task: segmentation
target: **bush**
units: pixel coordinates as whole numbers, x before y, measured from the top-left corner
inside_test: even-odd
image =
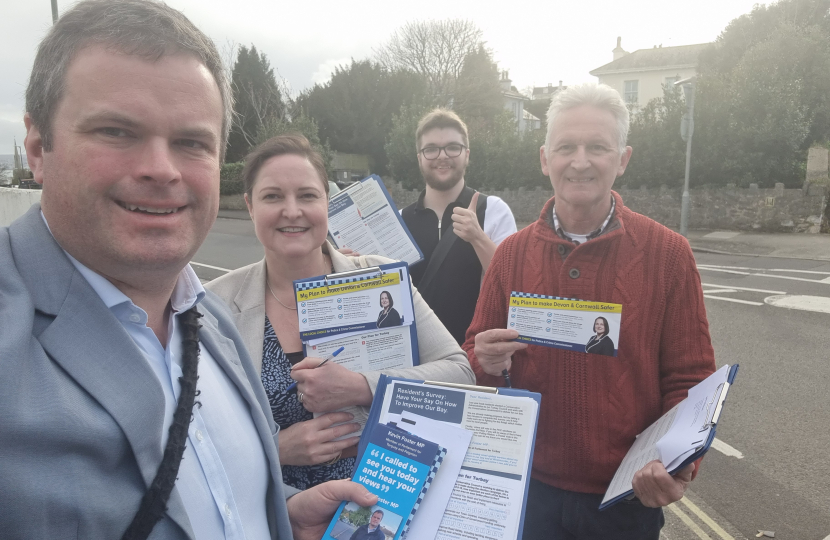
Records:
[[[238,195],[244,193],[244,188],[241,175],[244,164],[240,161],[235,163],[227,163],[222,165],[220,173],[220,195]]]

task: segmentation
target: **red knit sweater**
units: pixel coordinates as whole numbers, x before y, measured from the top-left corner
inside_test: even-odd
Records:
[[[683,237],[650,219],[626,208],[618,194],[611,192],[616,200],[615,218],[602,236],[578,246],[558,237],[550,225],[553,198],[546,203],[539,220],[501,243],[486,273],[476,312],[463,344],[480,385],[503,386],[503,378],[484,374],[473,352],[477,333],[494,328],[506,328],[510,291],[623,304],[617,358],[532,345],[514,355],[511,371],[512,386],[540,393],[542,398],[532,477],[565,490],[603,494],[635,436],[687,395],[687,390],[712,373],[715,366],[700,280],[690,247]]]

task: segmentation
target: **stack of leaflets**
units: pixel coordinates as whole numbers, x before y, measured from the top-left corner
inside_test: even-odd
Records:
[[[295,298],[300,336],[306,356],[327,359],[356,373],[409,368],[418,365],[419,357],[417,334],[408,266],[404,261],[372,267],[361,268],[336,274],[323,275],[294,281]],[[366,420],[365,408],[351,407],[347,410],[354,415],[354,420],[363,426]],[[345,437],[352,437],[360,433],[350,433]]]
[[[368,435],[368,443],[358,463],[353,477],[354,481],[363,485],[371,492],[378,496],[378,503],[371,507],[360,507],[354,502],[342,502],[323,537],[324,540],[338,540],[352,537],[358,530],[364,534],[360,538],[391,538],[397,540],[405,536],[419,507],[447,453],[446,449],[437,444],[413,435],[394,426],[377,424]]]

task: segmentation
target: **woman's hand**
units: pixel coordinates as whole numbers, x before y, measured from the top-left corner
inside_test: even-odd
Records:
[[[367,381],[363,376],[333,362],[329,362],[318,369],[314,369],[324,360],[314,357],[308,357],[292,367],[291,377],[297,381],[298,397],[301,392],[303,396],[302,404],[308,411],[318,413],[334,411],[345,407],[357,405],[367,406],[371,404],[373,396]]]
[[[333,440],[356,431],[360,428],[359,424],[351,422],[353,415],[345,412],[337,412],[320,416],[311,420],[300,422],[280,431],[278,439],[279,443],[279,456],[281,465],[296,465],[300,466],[320,464],[335,458],[345,449],[358,443],[360,437],[352,437],[339,441]]]

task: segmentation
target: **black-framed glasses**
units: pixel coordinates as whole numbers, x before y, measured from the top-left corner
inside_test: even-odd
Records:
[[[438,158],[442,150],[448,158],[454,158],[460,156],[467,147],[465,145],[458,143],[451,143],[444,146],[428,146],[420,150],[420,152],[426,160],[434,160]]]

